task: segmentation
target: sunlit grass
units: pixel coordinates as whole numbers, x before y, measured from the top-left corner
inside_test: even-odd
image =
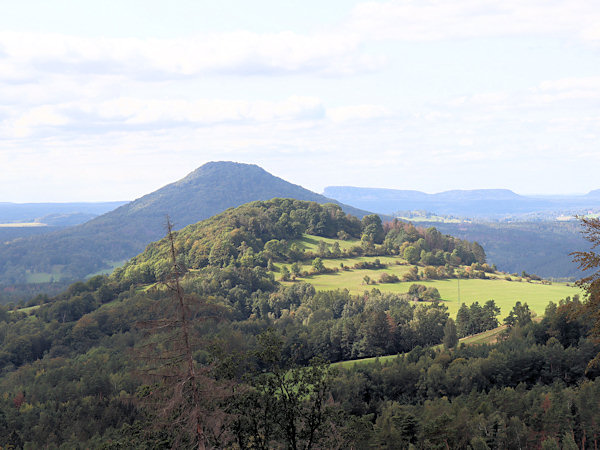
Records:
[[[357,294],[376,288],[383,292],[406,293],[413,282],[437,288],[440,293],[444,305],[448,306],[450,316],[455,317],[461,303],[471,304],[476,301],[483,303],[492,299],[501,310],[501,317],[505,317],[510,312],[516,301],[526,302],[532,311],[539,315],[543,315],[546,307],[550,301],[557,302],[565,297],[583,293],[580,289],[563,283],[554,283],[550,285],[545,285],[538,282],[511,282],[498,278],[485,280],[477,279],[455,279],[411,282],[404,282],[389,284],[375,284],[365,285],[364,276],[368,276],[373,280],[377,280],[383,272],[393,273],[400,276],[408,270],[407,266],[390,266],[386,269],[378,270],[358,270],[342,271],[331,274],[314,275],[297,280],[309,282],[318,290],[348,289],[350,293]]]
[[[455,317],[461,303],[470,304],[477,301],[483,304],[492,298],[501,309],[501,317],[505,317],[517,301],[526,302],[537,315],[543,315],[546,307],[550,301],[557,302],[565,297],[583,293],[580,289],[566,283],[543,284],[540,282],[506,281],[503,274],[496,274],[487,279],[455,279],[424,281],[418,281],[417,283],[437,288],[451,316]],[[406,293],[413,282],[403,282],[388,284],[378,283],[382,273],[394,274],[400,278],[411,268],[402,257],[395,256],[380,256],[376,257],[365,257],[330,259],[323,258],[325,267],[339,270],[334,273],[311,275],[295,280],[309,282],[318,290],[327,290],[346,289],[354,295],[375,288],[383,292]],[[336,242],[349,246],[356,245],[357,241],[353,243],[305,235],[302,240],[307,249],[316,250],[319,239],[329,244]],[[341,266],[352,267],[359,261],[374,261],[377,259],[387,267],[383,269],[357,269],[343,270]],[[302,271],[312,272],[312,265],[308,262],[302,265]],[[369,278],[373,284],[365,284],[365,275]],[[289,268],[289,264],[277,264],[278,269],[285,265]],[[288,285],[293,282],[283,282]],[[278,280],[281,276],[276,274]]]
[[[487,344],[491,344],[495,343],[500,335],[506,328],[506,326],[500,326],[500,327],[460,339],[458,344],[470,345]],[[402,354],[397,354],[393,355],[389,355],[376,357],[372,357],[353,360],[342,361],[331,364],[332,367],[344,368],[345,369],[358,365],[371,364],[378,360],[382,364],[390,362],[397,358],[402,356]],[[433,347],[434,348],[440,350],[444,347],[440,344]]]

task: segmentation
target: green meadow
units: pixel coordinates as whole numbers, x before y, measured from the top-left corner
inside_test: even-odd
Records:
[[[583,293],[580,289],[566,283],[543,284],[536,281],[529,282],[513,276],[513,281],[506,281],[503,273],[489,274],[490,279],[454,279],[423,281],[417,281],[417,283],[437,288],[451,315],[455,317],[461,303],[471,304],[476,301],[483,303],[492,298],[501,309],[501,318],[507,316],[516,301],[526,302],[537,315],[543,315],[546,307],[550,301],[557,302],[565,297]],[[382,273],[396,274],[399,278],[411,268],[404,259],[396,256],[382,256],[378,257],[365,257],[330,259],[323,258],[325,267],[340,269],[334,273],[313,275],[296,279],[310,283],[318,290],[347,289],[350,293],[357,294],[376,288],[383,292],[406,293],[413,282],[403,282],[388,284],[377,283]],[[316,250],[320,239],[330,245],[337,241],[342,249],[357,245],[358,241],[353,242],[319,238],[307,235],[300,241],[307,250]],[[341,266],[351,267],[360,261],[374,261],[378,259],[388,267],[376,270],[370,269],[359,269],[342,270]],[[312,266],[306,263],[301,270],[311,272]],[[374,284],[365,284],[364,276],[369,277]]]
[[[26,283],[49,283],[55,281],[60,281],[62,277],[62,273],[61,268],[63,266],[56,266],[52,267],[52,272],[48,273],[49,272],[44,272],[28,273],[26,277]]]
[[[52,272],[43,272],[27,273],[26,278],[26,283],[48,283],[62,280],[66,275],[64,271],[64,266],[56,265],[52,267]],[[115,268],[124,265],[127,260],[121,260],[119,261],[112,261],[107,263],[108,267],[91,274],[86,277],[86,279],[92,278],[93,276],[100,275],[107,275],[113,272]]]
[[[114,270],[115,269],[124,265],[127,261],[128,260],[121,260],[117,261],[111,261],[107,262],[108,267],[100,270],[87,276],[86,278],[88,279],[98,275],[107,275],[111,274]]]
[[[417,283],[437,288],[442,298],[443,302],[448,308],[451,316],[455,316],[461,303],[470,304],[477,301],[483,304],[492,298],[501,309],[501,317],[507,316],[516,301],[526,302],[537,315],[543,315],[545,308],[551,300],[556,303],[561,299],[581,293],[581,289],[562,283],[555,283],[551,285],[544,285],[538,282],[517,282],[497,278],[488,280],[474,279],[456,279],[425,281],[418,281]],[[389,284],[378,284],[366,285],[362,279],[366,274],[372,279],[378,279],[381,273],[390,269],[381,270],[358,270],[342,271],[332,274],[313,275],[297,280],[309,282],[318,290],[324,290],[347,289],[352,293],[356,294],[376,288],[383,292],[406,293],[413,282],[404,282]],[[398,271],[390,270],[396,274]]]
[[[295,240],[291,242],[298,244],[302,249],[309,251],[316,251],[318,247],[319,241],[323,241],[329,246],[333,245],[336,241],[339,245],[341,250],[349,249],[354,246],[361,244],[360,240],[356,239],[342,240],[323,237],[310,235],[306,234],[303,234],[301,239]]]

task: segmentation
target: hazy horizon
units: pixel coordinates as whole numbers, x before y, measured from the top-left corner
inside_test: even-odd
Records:
[[[439,191],[427,191],[415,189],[402,189],[379,186],[338,185],[329,185],[324,187],[321,191],[312,191],[322,195],[326,195],[325,189],[335,187],[348,187],[362,189],[378,189],[391,190],[412,191],[424,193],[430,195],[438,194],[451,191],[503,190],[508,190],[520,196],[529,197],[570,197],[585,196],[595,189],[585,192],[568,192],[557,194],[549,194],[536,192],[532,193],[515,192],[514,190],[507,188],[482,188],[464,189],[458,188]],[[130,202],[145,195],[149,194],[154,191],[150,191],[134,198],[121,198],[98,200],[71,200],[67,199],[54,201],[20,201],[0,200],[0,204],[53,203],[99,203],[122,202]],[[156,189],[159,189],[178,180],[174,180]],[[280,178],[275,172],[270,174]],[[302,184],[293,183],[305,188]]]

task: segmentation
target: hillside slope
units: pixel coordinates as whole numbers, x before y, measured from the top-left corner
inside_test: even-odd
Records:
[[[107,267],[113,262],[125,260],[142,251],[147,244],[162,237],[165,232],[165,220],[167,213],[177,229],[204,219],[227,209],[252,201],[281,197],[312,201],[320,203],[337,202],[276,177],[255,165],[227,162],[211,162],[200,167],[182,179],[100,216],[84,224],[41,236],[36,236],[0,245],[0,283],[15,283],[47,279],[79,279]],[[345,212],[362,217],[366,212],[341,204]]]

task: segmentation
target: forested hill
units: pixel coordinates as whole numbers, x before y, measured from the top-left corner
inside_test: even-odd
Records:
[[[13,242],[0,244],[0,283],[6,284],[57,279],[80,279],[106,267],[111,263],[125,260],[141,252],[147,244],[162,237],[165,232],[165,218],[168,213],[177,229],[207,218],[226,209],[252,201],[282,197],[313,201],[320,203],[337,202],[276,177],[255,165],[227,162],[211,162],[202,166],[184,178],[81,225],[41,236],[34,236]],[[362,217],[366,212],[342,204],[344,212]]]
[[[316,203],[290,199],[274,199],[267,201],[252,202],[188,226],[173,235],[180,267],[188,269],[200,269],[208,266],[223,267],[234,265],[245,267],[267,267],[270,261],[296,262],[310,257],[294,241],[301,237],[303,233],[325,237],[345,239],[361,239],[361,243],[347,252],[348,256],[396,254],[405,256],[411,262],[421,259],[429,264],[443,265],[454,260],[469,265],[473,263],[484,264],[486,259],[485,252],[480,245],[442,234],[433,227],[426,230],[401,221],[388,222],[384,225],[378,215],[367,215],[360,221],[354,216],[345,214],[339,206],[334,204],[320,205]],[[170,247],[167,237],[149,245],[143,253],[133,258],[123,267],[115,270],[113,277],[120,282],[147,283],[163,280],[170,269]]]
[[[599,434],[600,394],[599,369],[588,364],[600,350],[590,335],[595,320],[578,297],[549,304],[541,321],[534,320],[527,304],[518,302],[503,322],[507,325],[499,343],[469,347],[458,343],[457,337],[498,325],[495,301],[462,305],[453,322],[445,301],[424,301],[418,292],[383,292],[376,288],[352,295],[347,289],[319,290],[309,283],[318,272],[332,276],[382,262],[370,256],[393,256],[415,269],[410,277],[430,272],[486,277],[485,255],[481,246],[399,221],[382,224],[378,215],[367,215],[361,220],[343,213],[338,205],[286,199],[249,203],[189,226],[152,245],[111,276],[98,276],[73,284],[56,298],[39,297],[40,305],[10,310],[0,307],[0,448],[87,448],[91,449],[166,448],[387,448],[456,449],[515,448],[531,449],[548,448],[595,448]],[[311,261],[314,271],[298,273],[298,279],[285,281],[285,267]],[[340,262],[335,271],[318,265],[321,250]],[[309,234],[323,238],[315,248],[299,247]],[[348,359],[400,354],[396,357],[350,364]],[[168,262],[171,242],[179,255],[176,267]],[[327,362],[343,362],[334,371]]]
[[[303,259],[303,251],[292,242],[306,233],[326,237],[336,237],[338,233],[355,239],[361,237],[361,221],[355,217],[344,213],[338,205],[332,204],[319,205],[318,203],[289,199],[273,199],[268,201],[256,201],[231,209],[200,222],[188,226],[174,233],[175,246],[178,254],[180,267],[187,269],[199,269],[207,266],[224,267],[233,263],[246,267],[267,266],[269,260]],[[121,282],[125,281],[133,284],[150,283],[163,279],[170,270],[169,242],[166,237],[150,244],[143,253],[133,258],[122,268],[116,269],[112,277]]]

